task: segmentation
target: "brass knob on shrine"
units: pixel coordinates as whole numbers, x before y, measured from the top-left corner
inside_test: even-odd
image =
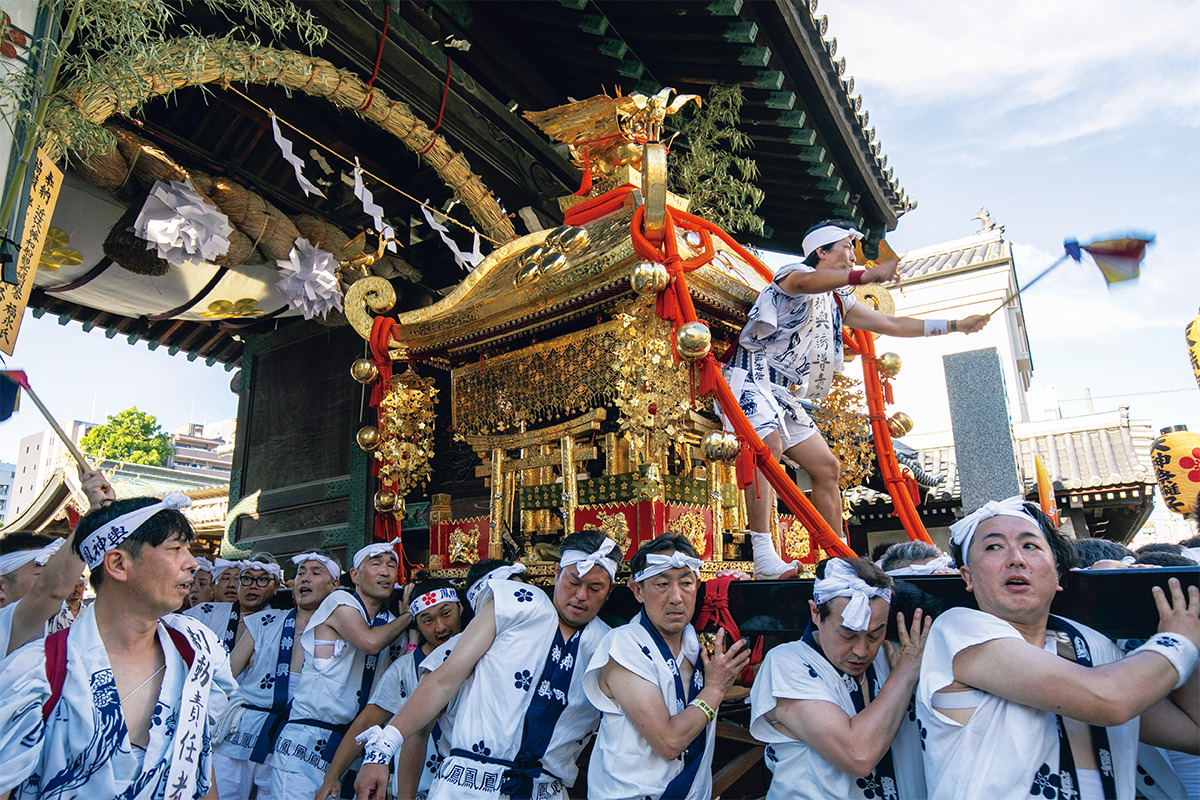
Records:
[[[724,449],[725,443],[723,431],[715,431],[706,435],[701,442],[701,447],[706,459],[713,461],[719,461],[724,459]]]
[[[372,383],[378,379],[379,373],[377,365],[371,360],[366,358],[359,358],[354,361],[351,366],[350,373],[353,379],[361,384],[368,385]]]
[[[897,354],[893,352],[884,352],[877,360],[880,373],[887,378],[893,378],[899,373],[902,363],[901,357]]]
[[[566,256],[560,250],[551,250],[541,257],[537,262],[540,268],[541,274],[548,274],[557,271],[567,264]]]
[[[381,489],[374,495],[374,506],[377,512],[382,513],[387,513],[393,511],[396,507],[398,500],[397,494],[394,490],[388,489]]]
[[[735,433],[729,432],[725,432],[723,436],[722,449],[722,460],[727,461],[733,461],[739,456],[742,448],[742,444]]]
[[[703,357],[711,351],[711,333],[707,324],[699,321],[685,323],[680,329],[676,338],[676,345],[679,355],[686,360],[694,361]]]
[[[888,427],[891,434],[896,437],[901,437],[908,434],[913,428],[914,423],[911,417],[903,412],[897,412],[888,419]]]
[[[588,232],[585,228],[578,226],[567,226],[565,231],[555,238],[556,244],[561,248],[564,253],[570,253],[588,244],[589,240],[589,236]]]
[[[639,295],[661,292],[668,285],[669,275],[665,267],[661,263],[646,261],[641,261],[633,267],[630,274],[630,281],[632,289]]]
[[[379,430],[373,426],[364,426],[356,433],[356,442],[361,449],[369,452],[374,450],[380,445],[381,439]]]

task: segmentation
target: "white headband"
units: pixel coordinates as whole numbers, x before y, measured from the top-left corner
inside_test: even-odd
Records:
[[[962,555],[962,565],[966,564],[968,551],[977,528],[983,521],[998,516],[1008,516],[1033,521],[1033,519],[1025,509],[1025,499],[1020,496],[1014,496],[1000,501],[990,501],[962,519],[950,526],[950,541],[960,547]]]
[[[291,560],[294,565],[298,568],[304,563],[308,561],[316,561],[324,566],[334,581],[339,581],[342,571],[339,565],[332,558],[313,552],[295,555]]]
[[[399,561],[394,550],[394,545],[400,542],[400,538],[398,537],[389,542],[376,542],[365,546],[357,551],[353,558],[353,568],[357,570],[366,559],[379,555],[389,553],[395,558],[398,565]]]
[[[939,570],[953,568],[953,560],[948,554],[943,554],[932,559],[924,564],[912,564],[907,566],[886,571],[888,576],[912,576],[929,575]]]
[[[522,574],[526,571],[524,564],[516,563],[494,569],[475,582],[467,591],[467,600],[472,609],[477,611],[486,598],[491,595],[491,582],[496,581],[502,581],[510,579],[513,575]]]
[[[460,602],[456,589],[444,587],[427,592],[417,597],[410,602],[409,609],[414,618],[420,613],[442,603],[451,602]]]
[[[132,511],[113,520],[89,534],[79,547],[80,555],[89,568],[94,569],[101,563],[105,554],[114,549],[152,517],[163,510],[179,510],[190,507],[192,501],[180,492],[171,492],[164,496],[161,501]]]
[[[668,556],[657,553],[647,554],[647,565],[634,576],[634,581],[640,583],[649,578],[658,575],[671,569],[684,568],[690,569],[698,579],[700,574],[701,560],[676,550],[672,555]]]
[[[283,572],[281,566],[269,562],[245,560],[238,562],[240,579],[240,573],[250,570],[259,570],[264,571],[275,577],[278,582],[282,583],[283,579]]]
[[[809,232],[801,242],[805,259],[818,248],[827,246],[838,242],[848,237],[852,237],[857,240],[861,240],[865,235],[854,228],[845,228],[833,225],[826,225]]]
[[[870,623],[870,599],[877,597],[882,598],[890,605],[892,598],[892,592],[889,588],[870,586],[864,582],[846,560],[839,558],[831,558],[825,564],[824,578],[815,580],[813,591],[813,599],[819,605],[839,597],[848,597],[849,601],[842,612],[843,626],[851,630],[860,631],[866,630]]]
[[[193,574],[203,571],[211,574],[213,570],[213,563],[206,558],[201,556],[196,557],[197,567],[193,570]]]
[[[604,541],[596,551],[590,554],[579,550],[568,550],[563,552],[560,559],[560,569],[575,563],[578,575],[582,578],[595,566],[601,566],[609,575],[611,580],[615,580],[618,564],[613,560],[605,556],[616,547],[615,541],[606,536]]]
[[[215,583],[223,572],[233,567],[239,567],[240,562],[236,561],[231,561],[218,557],[212,560],[212,567],[211,572]]]
[[[44,566],[50,556],[63,546],[65,539],[55,539],[54,541],[40,548],[28,550],[21,550],[0,556],[0,576],[9,574],[31,562]]]

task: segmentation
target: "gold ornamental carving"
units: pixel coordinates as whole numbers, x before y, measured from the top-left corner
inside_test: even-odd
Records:
[[[707,532],[702,513],[697,511],[690,511],[675,519],[670,525],[671,530],[683,535],[688,539],[699,554],[704,555],[706,548]]]
[[[379,471],[380,479],[395,483],[398,500],[395,510],[403,512],[403,497],[419,485],[424,486],[431,474],[430,464],[434,450],[435,406],[438,391],[432,378],[424,378],[409,369],[390,377],[378,410],[378,436],[373,456],[381,462]]]
[[[450,539],[448,559],[450,563],[457,563],[474,564],[479,560],[476,536],[461,526],[453,529]]]
[[[813,421],[840,462],[842,468],[839,485],[843,491],[862,484],[871,474],[874,449],[864,397],[859,388],[861,383],[840,373],[834,373],[831,393],[818,406],[812,414]]]
[[[809,532],[799,522],[794,522],[787,530],[784,535],[784,543],[785,557],[789,559],[798,559],[807,557],[811,552],[811,540]]]
[[[597,522],[600,531],[615,542],[624,554],[628,555],[630,544],[630,532],[626,515],[620,512],[612,512],[600,511],[597,515]]]

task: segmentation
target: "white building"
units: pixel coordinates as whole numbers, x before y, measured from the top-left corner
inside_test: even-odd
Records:
[[[0,464],[0,521],[4,520],[6,517],[11,497],[15,475],[16,464],[4,462]]]
[[[228,426],[228,421],[211,426],[228,430],[229,440],[206,434],[206,425],[191,423],[177,428],[171,435],[172,452],[164,466],[193,474],[206,475],[228,479],[231,471],[232,457],[232,431]]]
[[[31,506],[58,467],[74,462],[67,448],[52,430],[44,430],[21,439],[5,516],[5,520],[14,519]],[[96,423],[75,420],[68,431],[76,445]]]

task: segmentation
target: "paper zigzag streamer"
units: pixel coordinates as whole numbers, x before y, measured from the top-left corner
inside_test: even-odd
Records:
[[[303,171],[305,164],[304,160],[293,152],[293,145],[291,141],[283,136],[279,127],[277,119],[273,111],[269,111],[275,141],[280,149],[282,157],[293,166],[296,178],[306,195],[315,194],[323,198],[325,194],[304,176]]]
[[[207,262],[227,253],[230,244],[228,236],[234,231],[225,214],[198,194],[189,183],[156,181],[133,226],[133,233],[147,242],[147,249],[156,249],[158,256],[174,266],[182,266],[189,258],[197,257]]]
[[[469,253],[459,250],[455,241],[449,236],[447,227],[436,220],[430,210],[428,201],[422,205],[422,211],[431,228],[435,230],[449,249],[456,263],[467,271],[471,270],[483,260],[483,256],[481,252],[481,242],[479,232],[475,230],[472,251]]]
[[[357,157],[355,159],[353,194],[361,201],[364,212],[373,219],[375,229],[384,239],[392,239],[395,235],[394,229],[383,222],[383,208],[375,203],[371,191],[364,186],[362,175],[362,170]],[[393,252],[397,252],[396,244],[388,240],[387,249]]]

